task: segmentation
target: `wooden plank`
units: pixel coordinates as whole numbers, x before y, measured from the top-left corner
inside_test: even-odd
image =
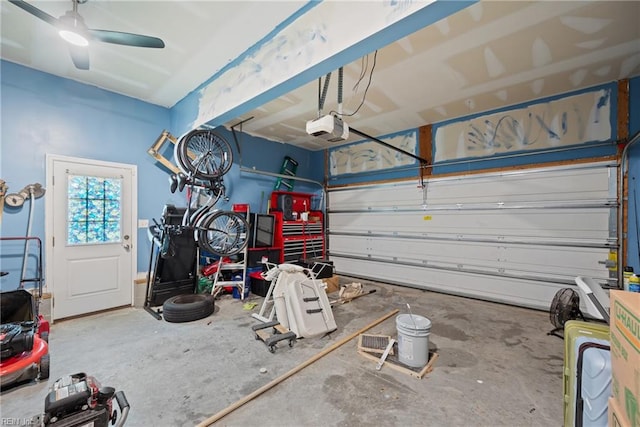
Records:
[[[627,143],[629,135],[629,79],[623,79],[618,81],[617,87],[618,91],[617,112],[617,141]],[[628,217],[628,173],[623,176],[623,183],[618,182],[618,187],[623,184],[624,191],[623,198],[619,203],[622,209],[623,220],[622,223],[622,239],[618,256],[622,259],[618,265],[625,266],[627,261],[627,239]],[[624,148],[624,144],[618,144],[618,156],[620,157]],[[618,180],[620,179],[618,173]]]
[[[428,124],[420,127],[418,132],[419,138],[419,156],[427,161],[429,166],[433,164],[433,152],[432,129],[432,125]],[[428,176],[432,174],[432,166],[427,168],[420,168],[421,176]]]
[[[160,154],[160,151],[164,144],[167,140],[171,143],[175,145],[177,142],[176,138],[167,131],[165,129],[154,143],[146,152],[153,157],[164,166],[176,174],[180,172],[177,166]]]
[[[532,169],[543,167],[549,167],[569,165],[573,165],[589,163],[616,160],[617,156],[613,155],[611,156],[605,156],[593,158],[573,159],[541,163],[535,163],[523,165],[518,165],[503,167],[482,169],[471,171],[446,173],[437,175],[437,177],[444,177],[466,175],[470,175],[509,171],[516,171]]]
[[[621,257],[621,262],[618,264],[623,267],[627,265],[627,256],[628,234],[628,226],[629,222],[628,213],[629,199],[628,176],[628,172],[623,175],[623,191],[622,198],[623,200],[619,201],[622,208],[622,242],[620,242],[620,251],[618,256]],[[619,181],[619,173],[618,176]]]
[[[438,353],[433,353],[430,359],[426,365],[419,371],[415,371],[408,368],[395,363],[393,360],[388,359],[383,362],[383,367],[387,366],[388,367],[395,370],[419,379],[422,379],[425,375],[433,370],[433,366],[438,357]],[[358,350],[358,353],[364,357],[376,363],[377,364],[381,359],[364,351]]]
[[[180,172],[180,171],[177,166],[176,166],[163,156],[160,154],[156,152],[151,152],[149,151],[148,153],[164,166],[176,174]]]
[[[256,335],[264,342],[272,336],[270,333],[263,329],[260,329],[255,331]]]
[[[623,79],[618,81],[617,87],[618,91],[617,106],[617,140],[626,142],[629,136],[629,79]]]
[[[290,330],[286,328],[281,324],[278,324],[273,327],[280,333],[283,334],[290,332]]]

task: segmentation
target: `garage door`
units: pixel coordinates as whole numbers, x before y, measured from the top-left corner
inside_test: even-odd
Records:
[[[421,189],[416,181],[333,189],[328,192],[328,232],[329,254],[340,274],[540,309],[547,309],[557,289],[574,285],[574,278],[579,275],[589,276],[605,286],[615,280],[615,272],[610,272],[605,264],[610,253],[617,250],[616,223],[616,166],[610,162],[573,166],[551,167],[518,171],[429,179]]]

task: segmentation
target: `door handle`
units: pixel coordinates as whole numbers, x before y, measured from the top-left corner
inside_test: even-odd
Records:
[[[130,249],[130,245],[128,244],[124,244],[123,247],[126,251],[129,251]]]

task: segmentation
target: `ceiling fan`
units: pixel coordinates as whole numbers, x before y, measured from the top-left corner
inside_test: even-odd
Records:
[[[94,29],[88,28],[78,10],[78,5],[85,3],[89,0],[71,0],[74,8],[59,18],[54,17],[23,0],[9,0],[9,2],[19,7],[27,12],[57,28],[61,37],[69,43],[69,49],[72,60],[76,68],[83,70],[89,70],[89,55],[88,46],[90,40],[135,47],[160,48],[166,47],[162,39],[150,36],[115,31]]]

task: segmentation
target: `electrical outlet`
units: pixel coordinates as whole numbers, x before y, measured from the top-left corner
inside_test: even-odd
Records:
[[[139,219],[138,222],[138,228],[147,228],[149,225],[149,220],[147,219]]]

